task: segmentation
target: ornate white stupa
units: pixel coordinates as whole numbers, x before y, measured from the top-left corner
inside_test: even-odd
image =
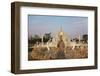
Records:
[[[70,39],[67,33],[65,33],[62,29],[62,27],[60,27],[60,31],[53,37],[52,42],[52,46],[58,47],[57,46],[57,44],[60,38],[61,35],[62,37],[62,39],[65,45],[65,47],[69,46],[70,44]]]

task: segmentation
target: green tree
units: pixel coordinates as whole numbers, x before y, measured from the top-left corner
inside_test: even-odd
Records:
[[[46,42],[52,38],[51,33],[45,33],[43,37],[43,41]]]
[[[35,39],[39,39],[41,37],[39,35],[35,34],[33,38]]]
[[[87,42],[88,38],[88,36],[89,35],[85,34],[83,36],[83,41]]]

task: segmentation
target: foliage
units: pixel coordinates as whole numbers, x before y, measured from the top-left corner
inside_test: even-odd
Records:
[[[36,44],[36,42],[42,42],[42,37],[38,36],[40,35],[35,34],[34,36],[31,36],[31,38],[28,38],[29,47],[32,43],[33,45]],[[45,33],[43,36],[43,41],[44,43],[49,41],[51,38],[52,40],[51,33]]]

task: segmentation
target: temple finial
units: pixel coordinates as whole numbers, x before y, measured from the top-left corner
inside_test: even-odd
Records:
[[[60,31],[62,31],[62,26],[60,26]]]

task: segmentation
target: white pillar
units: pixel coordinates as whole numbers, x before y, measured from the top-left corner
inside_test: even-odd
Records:
[[[43,36],[41,37],[42,45],[43,47]]]
[[[79,38],[79,43],[80,41],[80,34],[78,40]]]

